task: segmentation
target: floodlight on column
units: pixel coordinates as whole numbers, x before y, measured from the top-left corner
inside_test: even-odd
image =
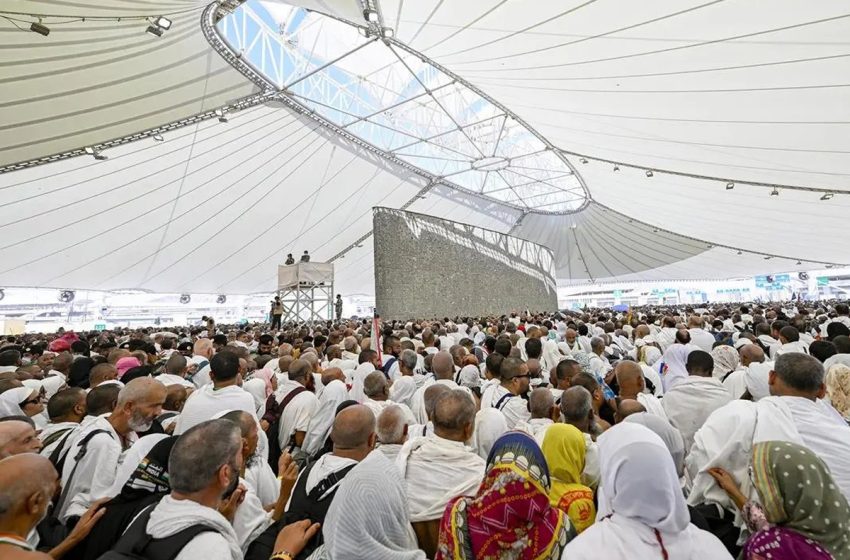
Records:
[[[146,33],[159,37],[163,35],[164,31],[163,29],[158,27],[154,25],[149,25],[146,30]]]
[[[377,11],[372,9],[367,9],[363,11],[364,19],[370,23],[377,23],[379,20],[379,15]]]
[[[829,200],[834,197],[834,193],[830,192],[826,192],[828,193],[824,193],[820,198],[821,201]]]
[[[726,190],[730,190],[734,189],[735,185],[734,182],[727,182],[726,186]]]

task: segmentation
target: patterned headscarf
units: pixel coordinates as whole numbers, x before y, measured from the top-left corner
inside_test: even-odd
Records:
[[[581,372],[583,373],[592,374],[590,363],[590,355],[586,353],[582,352],[576,352],[572,354],[572,359],[579,363]]]
[[[835,560],[850,560],[850,508],[846,499],[838,488],[823,461],[807,448],[790,442],[769,441],[755,444],[753,448],[753,483],[759,494],[767,520],[771,523],[794,531],[816,542],[832,554]]]
[[[728,374],[736,369],[740,363],[740,357],[737,350],[730,346],[726,345],[719,345],[711,351],[711,355],[714,361],[713,378],[723,380]]]
[[[826,377],[826,389],[830,402],[835,409],[846,419],[850,416],[850,366],[840,363],[836,363],[830,367]]]
[[[519,560],[537,560],[560,559],[563,548],[576,533],[563,512],[550,506],[548,493],[550,486],[548,467],[540,449],[532,437],[520,432],[508,432],[494,444],[487,461],[487,473],[475,497],[458,497],[449,502],[441,521],[439,544],[435,560],[471,560],[479,558],[493,558]]]

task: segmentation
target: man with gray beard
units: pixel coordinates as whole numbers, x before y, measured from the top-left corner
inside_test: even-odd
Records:
[[[59,519],[71,528],[96,500],[109,496],[109,491],[114,482],[121,455],[139,438],[136,433],[149,430],[155,418],[161,413],[167,392],[165,386],[154,378],[145,377],[132,380],[119,392],[116,406],[110,415],[99,416],[79,432],[67,455],[62,474],[63,495],[60,499]]]

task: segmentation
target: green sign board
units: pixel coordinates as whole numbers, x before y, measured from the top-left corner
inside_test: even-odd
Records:
[[[104,323],[95,323],[94,325],[94,329],[97,331],[101,331],[101,332],[106,330],[106,324]]]
[[[816,278],[818,287],[819,286],[825,286],[829,285],[829,278],[825,276],[821,276]]]

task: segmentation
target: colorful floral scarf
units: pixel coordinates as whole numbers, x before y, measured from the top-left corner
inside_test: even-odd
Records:
[[[465,560],[482,559],[505,560],[537,560],[560,559],[563,548],[576,534],[564,512],[550,506],[549,499],[550,479],[547,465],[540,449],[531,437],[521,432],[508,432],[494,444],[487,461],[487,473],[475,497],[458,497],[449,502],[441,521],[439,543],[435,560]]]

